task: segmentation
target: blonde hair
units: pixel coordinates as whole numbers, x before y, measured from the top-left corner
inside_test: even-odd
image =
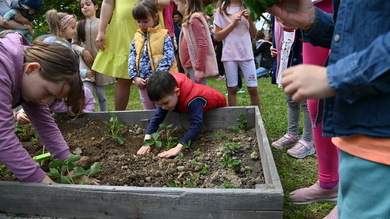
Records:
[[[61,26],[61,19],[65,18],[67,16],[71,16],[72,19],[75,19],[75,16],[62,12],[57,12],[57,10],[53,9],[46,11],[46,21],[47,23],[51,34],[55,35],[54,36],[64,38]]]
[[[184,14],[183,21],[182,25],[185,27],[191,24],[190,17],[191,19],[192,14],[193,14],[197,12],[202,13],[204,17],[205,15],[203,5],[203,1],[197,0],[185,0],[187,3],[187,7]]]

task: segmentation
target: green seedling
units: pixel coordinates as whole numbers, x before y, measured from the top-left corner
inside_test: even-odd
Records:
[[[173,126],[173,124],[166,125],[164,124],[160,124],[160,128],[165,128],[166,132],[166,139],[165,150],[168,150],[176,146],[179,141],[177,137],[172,137],[170,134],[171,129]]]
[[[40,161],[48,159],[52,159],[52,157],[50,153],[43,153],[45,154],[38,155],[33,157],[33,160],[36,162],[40,162]]]
[[[17,122],[15,122],[15,132],[21,133],[19,134],[22,136],[26,136],[27,134],[27,133],[24,127],[19,125],[19,123]]]
[[[11,172],[6,168],[6,166],[0,163],[0,172],[2,175],[6,175],[7,174]]]
[[[158,139],[160,135],[160,134],[156,132],[156,133],[151,134],[152,139],[147,139],[143,142],[142,146],[148,146],[155,145],[155,146],[160,148],[162,146],[162,142],[159,140]]]
[[[222,161],[221,159],[220,163],[222,167],[222,168],[226,168],[226,167],[235,170],[233,169],[237,169],[237,168],[242,166],[242,162],[239,160],[234,159],[229,157],[226,155],[224,155]]]
[[[76,184],[74,179],[79,179],[86,175],[87,179],[84,181],[80,182],[80,184],[91,184],[88,180],[92,175],[100,172],[99,164],[100,163],[96,162],[87,170],[86,170],[82,167],[78,167],[74,162],[78,161],[81,157],[80,155],[76,155],[70,154],[67,160],[54,159],[49,166],[50,170],[51,171],[46,174],[50,177],[56,178],[60,178],[60,182],[66,184]],[[72,174],[68,174],[72,171],[74,171]]]
[[[221,131],[215,131],[215,133],[214,131],[212,135],[215,136],[220,136],[224,133]]]
[[[203,164],[199,167],[201,167],[201,170],[197,172],[194,174],[193,175],[190,171],[190,175],[192,179],[197,180],[201,174],[203,174],[207,172],[207,168],[205,164]]]
[[[116,117],[112,112],[108,112],[111,117],[109,122],[105,121],[104,122],[105,125],[109,128],[110,132],[110,134],[105,134],[108,136],[117,140],[119,144],[123,144],[126,139],[122,136],[119,135],[119,131],[126,126],[122,124],[118,121],[117,115]]]
[[[228,129],[242,133],[242,132],[247,126],[246,114],[242,113],[240,113],[237,119],[238,123],[237,126],[232,126],[228,127]]]
[[[233,155],[238,152],[239,152],[240,148],[239,147],[240,145],[238,143],[234,142],[230,143],[224,143],[224,145],[223,143],[224,149],[221,151],[225,154]]]
[[[195,151],[194,150],[194,155],[199,155],[203,153],[199,148]]]
[[[223,188],[239,188],[235,186],[230,182],[225,182],[221,184],[220,187]]]

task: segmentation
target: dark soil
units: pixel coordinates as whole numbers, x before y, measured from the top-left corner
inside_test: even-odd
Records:
[[[264,180],[255,130],[245,130],[241,133],[233,130],[217,130],[211,131],[203,130],[197,141],[192,144],[191,148],[183,150],[183,158],[165,159],[160,158],[156,155],[164,149],[154,147],[149,155],[136,155],[136,152],[142,144],[145,130],[137,126],[126,126],[118,133],[126,139],[123,144],[119,144],[117,140],[107,136],[109,129],[101,120],[86,119],[82,123],[57,117],[56,121],[62,133],[70,148],[71,153],[79,154],[83,157],[78,164],[86,169],[96,162],[100,163],[101,172],[93,176],[101,181],[102,185],[132,186],[147,187],[166,187],[168,183],[183,187],[191,187],[192,183],[197,188],[219,188],[223,187],[244,188],[254,188],[256,184],[265,184]],[[29,126],[24,126],[27,134],[23,136],[18,132],[19,137],[23,145],[33,157],[43,153],[43,144],[39,141],[30,141],[34,134]],[[239,145],[239,151],[227,157],[242,161],[242,165],[235,168],[223,167],[220,162],[224,156],[223,149],[227,146],[235,143]],[[186,132],[179,127],[170,129],[170,136],[181,138]],[[11,173],[0,174],[0,180],[17,180]],[[48,165],[50,161],[44,161],[41,163],[43,170],[48,171]],[[166,130],[160,130],[160,138],[164,139],[166,135]]]

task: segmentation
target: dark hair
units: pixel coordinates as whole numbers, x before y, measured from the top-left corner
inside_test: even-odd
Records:
[[[173,75],[165,71],[155,71],[149,78],[147,84],[147,93],[149,97],[150,100],[154,102],[160,100],[169,95],[170,95],[174,94],[177,84],[176,80],[173,76]]]
[[[153,17],[157,14],[158,14],[158,11],[154,0],[139,0],[134,6],[132,12],[133,18],[136,20],[142,20],[147,19],[149,14]],[[158,20],[157,21],[158,23]]]
[[[77,37],[79,42],[85,42],[86,38],[85,25],[86,21],[86,17],[83,15],[81,5],[81,0],[79,0],[78,9],[79,14],[81,15],[81,19],[78,21],[77,30]],[[98,3],[97,0],[86,0],[92,2],[95,7]]]
[[[29,48],[24,51],[25,63],[36,62],[41,65],[40,75],[44,79],[51,82],[57,83],[62,81],[70,86],[70,91],[65,99],[65,102],[68,107],[68,113],[73,116],[78,115],[81,113],[85,103],[85,99],[82,82],[80,78],[78,61],[75,53],[69,48],[59,43],[46,43],[35,40]]]
[[[175,15],[179,15],[182,19],[183,17],[183,16],[179,11],[175,10],[173,14],[173,16]]]

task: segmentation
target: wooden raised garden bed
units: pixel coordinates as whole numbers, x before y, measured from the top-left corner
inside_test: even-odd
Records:
[[[6,181],[0,181],[0,213],[15,214],[33,215],[67,218],[137,218],[154,219],[158,218],[197,219],[202,218],[243,219],[266,218],[275,219],[283,217],[283,191],[259,111],[257,107],[227,107],[209,111],[205,115],[205,127],[210,130],[223,129],[237,124],[237,117],[242,113],[246,114],[247,128],[255,128],[257,137],[260,157],[265,183],[257,184],[254,189],[225,189],[191,188],[151,187],[115,186],[70,185],[60,184],[51,185],[35,183],[26,183]],[[122,111],[120,112],[113,112],[121,122],[131,125],[136,124],[145,129],[154,111]],[[180,125],[185,128],[189,128],[188,115],[170,112],[164,123]],[[87,118],[92,118],[107,121],[111,118],[108,113],[87,113],[73,122],[80,123]]]

